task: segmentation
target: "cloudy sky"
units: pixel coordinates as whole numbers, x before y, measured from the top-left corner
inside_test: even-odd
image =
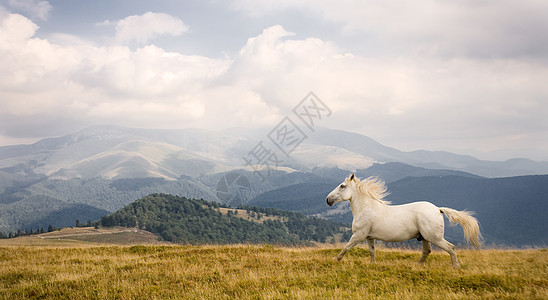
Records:
[[[42,138],[67,134],[95,124],[115,124],[132,127],[224,129],[234,127],[265,128],[265,134],[283,119],[312,90],[333,113],[322,122],[322,126],[361,133],[400,150],[445,150],[497,159],[519,156],[548,161],[548,1],[538,0],[457,1],[357,0],[328,1],[320,0],[231,0],[148,1],[134,0],[82,0],[78,1],[0,0],[0,145],[30,143]]]

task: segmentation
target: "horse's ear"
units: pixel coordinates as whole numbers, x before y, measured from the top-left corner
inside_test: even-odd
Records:
[[[354,181],[355,176],[353,173],[350,177],[351,182],[353,179]]]

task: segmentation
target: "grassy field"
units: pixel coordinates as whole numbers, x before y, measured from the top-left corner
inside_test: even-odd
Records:
[[[462,268],[457,270],[451,267],[449,256],[443,252],[433,252],[425,265],[418,265],[419,251],[386,249],[378,249],[376,264],[370,264],[367,250],[355,247],[340,263],[333,260],[340,248],[281,248],[269,246],[234,245],[229,246],[117,245],[102,245],[66,239],[56,246],[23,246],[24,242],[0,242],[0,299],[57,299],[61,298],[80,299],[161,299],[169,298],[200,299],[349,299],[353,298],[410,299],[548,299],[548,253],[547,249],[531,250],[458,250]]]

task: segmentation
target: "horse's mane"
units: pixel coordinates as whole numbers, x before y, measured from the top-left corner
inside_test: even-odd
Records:
[[[392,202],[382,199],[389,194],[386,187],[385,182],[378,178],[373,176],[365,179],[361,181],[358,178],[354,177],[353,180],[356,184],[357,190],[365,196],[375,200],[379,202],[384,205],[390,204]],[[348,178],[344,181],[348,181],[347,184],[351,180]]]

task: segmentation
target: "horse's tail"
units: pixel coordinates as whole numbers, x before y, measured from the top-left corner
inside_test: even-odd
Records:
[[[465,211],[459,211],[449,208],[443,207],[439,210],[446,215],[451,223],[454,224],[459,223],[463,228],[466,241],[472,244],[478,250],[481,246],[480,238],[481,240],[481,235],[478,222],[476,218],[472,216],[473,212]]]

